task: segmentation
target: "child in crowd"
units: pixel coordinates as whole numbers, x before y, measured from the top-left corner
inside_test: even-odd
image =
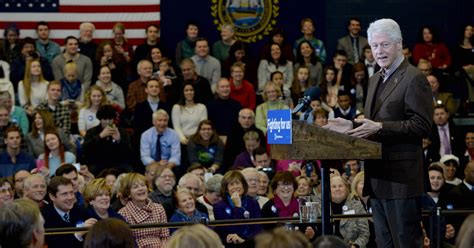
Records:
[[[62,92],[61,96],[64,103],[76,103],[78,106],[81,101],[82,103],[83,95],[82,83],[77,77],[77,65],[73,62],[69,62],[64,67],[64,78],[60,80]]]
[[[353,120],[359,112],[355,108],[351,106],[352,100],[350,92],[344,91],[339,91],[338,96],[338,107],[335,108],[333,112],[329,113],[329,119],[332,119],[340,117],[349,120]]]
[[[278,86],[280,87],[282,94],[280,97],[280,100],[291,109],[294,107],[293,102],[291,96],[291,91],[287,89],[285,91],[284,87],[285,79],[284,80],[284,75],[283,73],[279,71],[274,71],[276,72],[271,73],[270,80]]]
[[[310,75],[309,68],[305,66],[301,66],[297,69],[296,74],[296,76],[292,83],[290,90],[291,90],[291,94],[292,102],[298,104],[299,99],[301,99],[304,95],[305,91],[310,87],[311,87],[309,80]],[[299,116],[303,113],[300,112],[296,114]]]

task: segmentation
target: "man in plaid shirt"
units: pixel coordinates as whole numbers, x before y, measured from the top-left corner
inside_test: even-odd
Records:
[[[48,93],[47,91],[48,96],[47,100],[39,105],[38,104],[38,109],[44,109],[49,111],[53,116],[56,127],[62,128],[64,132],[68,135],[70,134],[71,124],[71,120],[69,106],[61,104],[60,99],[61,101],[61,86],[60,82],[56,81],[51,81],[48,86]]]

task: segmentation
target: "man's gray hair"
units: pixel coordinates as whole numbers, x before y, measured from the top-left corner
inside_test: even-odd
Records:
[[[183,175],[180,179],[178,183],[179,188],[180,187],[184,187],[184,186],[188,180],[195,180],[199,182],[201,181],[199,177],[191,173],[187,173]]]
[[[214,192],[218,193],[220,192],[221,184],[223,177],[224,176],[220,174],[216,174],[209,178],[205,184],[205,188],[206,192]]]
[[[388,35],[391,40],[395,42],[402,42],[402,34],[399,26],[397,22],[396,22],[392,19],[380,19],[370,24],[370,25],[367,31],[369,45],[371,42],[372,36],[375,34],[381,34]]]
[[[32,174],[26,178],[23,183],[25,189],[26,188],[30,188],[31,186],[32,181],[35,179],[39,179],[43,180],[43,181],[45,185],[46,186],[47,186],[47,182],[44,176],[43,176],[39,174]]]

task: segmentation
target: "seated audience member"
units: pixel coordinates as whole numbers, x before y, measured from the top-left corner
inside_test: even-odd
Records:
[[[294,176],[290,172],[284,171],[286,172],[278,172],[273,179],[270,186],[273,196],[262,208],[262,217],[294,217],[299,216],[299,206],[298,199],[295,197],[294,192],[297,187],[297,183]],[[312,239],[315,235],[315,228],[310,225],[301,224],[303,225],[298,225],[300,230],[303,232],[308,239]]]
[[[350,92],[352,99],[352,103],[353,107],[355,107],[358,112],[363,112],[365,104],[367,94],[369,77],[367,75],[366,68],[363,63],[358,62],[354,64],[350,76],[349,84],[343,85],[344,91]]]
[[[270,199],[264,196],[259,196],[258,193],[258,183],[259,179],[258,170],[255,168],[246,168],[241,171],[248,185],[247,195],[254,198],[259,203],[260,209],[263,207],[266,202]]]
[[[11,121],[10,122],[9,113],[9,109],[4,105],[0,105],[0,153],[5,151],[6,147],[5,140],[5,131],[10,127],[17,127],[20,131],[20,129],[17,124]],[[27,148],[26,143],[24,139],[22,139],[20,145],[22,150],[23,150],[29,153],[29,151]]]
[[[26,198],[31,200],[34,202],[41,208],[45,207],[48,203],[45,199],[47,191],[47,184],[45,179],[43,175],[37,174],[32,174],[25,179],[23,183],[24,185],[23,194],[23,198]]]
[[[320,127],[321,127],[328,124],[328,112],[327,112],[323,109],[317,109],[312,112],[314,123],[316,125]]]
[[[96,114],[99,108],[109,103],[107,99],[104,91],[99,87],[93,84],[86,93],[84,103],[82,107],[79,112],[78,120],[78,124],[79,134],[83,137],[85,136],[88,130],[99,125],[100,125],[100,121],[97,119]]]
[[[158,162],[161,166],[165,166],[172,168],[180,165],[181,151],[179,137],[176,131],[168,127],[169,116],[167,112],[161,109],[160,109],[153,113],[152,117],[154,126],[145,131],[141,136],[140,147],[141,161],[146,166],[153,162]]]
[[[304,196],[310,196],[311,192],[312,194],[311,184],[311,180],[309,177],[302,175],[299,176],[295,178],[295,179],[297,183],[297,188],[296,188],[294,193],[295,197]]]
[[[284,228],[276,228],[271,231],[262,233],[256,236],[255,241],[255,248],[277,248],[282,247],[303,248],[308,248],[312,247],[310,242],[307,237],[306,237],[300,232],[290,232]],[[332,248],[334,246],[328,246]]]
[[[173,106],[172,111],[172,119],[173,127],[178,134],[182,145],[187,145],[191,136],[195,134],[201,121],[206,120],[208,115],[206,106],[201,103],[195,102],[196,96],[195,85],[188,81],[184,82],[179,102]]]
[[[53,81],[49,83],[47,90],[47,99],[38,106],[38,109],[44,109],[48,111],[52,114],[55,126],[62,129],[66,134],[71,134],[71,114],[68,106],[61,104],[61,83],[57,81]]]
[[[36,32],[38,36],[38,38],[35,43],[38,53],[43,57],[47,59],[49,63],[51,63],[55,57],[61,53],[61,49],[59,45],[55,42],[50,39],[50,34],[49,23],[48,23],[44,21],[41,21],[36,24]]]
[[[412,65],[416,66],[416,65],[413,60],[411,47],[405,44],[402,47],[402,52],[406,60],[408,60],[408,62]]]
[[[201,190],[201,183],[202,185],[201,179],[197,176],[191,173],[186,173],[180,178],[177,186],[177,190],[182,189],[186,189],[191,192],[192,192],[195,197],[200,197],[199,193]],[[172,216],[176,208],[172,201],[166,201],[162,204],[166,212],[166,217],[167,215],[168,219]],[[207,211],[205,206],[198,202],[195,203],[197,209],[201,212],[204,213]]]
[[[293,105],[299,104],[298,103],[299,99],[303,97],[306,90],[311,87],[309,80],[310,73],[308,67],[304,66],[301,66],[296,69],[295,70],[295,78],[292,83],[290,90],[291,101]],[[300,115],[302,113],[300,112],[296,114]]]
[[[445,173],[445,180],[447,184],[456,185],[462,184],[462,180],[457,177],[457,173],[456,173],[459,167],[459,159],[454,155],[443,155],[440,160],[439,162],[443,164],[446,172]]]
[[[449,51],[445,44],[441,42],[435,31],[432,27],[425,25],[420,29],[418,37],[418,43],[416,43],[413,52],[413,57],[416,64],[422,59],[428,60],[434,68],[445,70],[451,65],[451,56]]]
[[[254,166],[253,162],[254,160],[253,154],[256,149],[260,147],[261,147],[258,133],[253,131],[248,131],[243,135],[243,139],[245,144],[246,151],[244,151],[237,156],[233,165],[233,169],[245,168]]]
[[[323,78],[320,85],[321,93],[320,97],[321,101],[321,107],[328,112],[332,112],[332,108],[336,107],[337,103],[337,95],[339,90],[341,86],[340,82],[337,80],[336,76],[338,72],[336,68],[335,69],[333,65],[329,65],[324,68],[323,73]]]
[[[73,62],[69,62],[64,67],[64,78],[60,79],[59,81],[61,85],[61,103],[67,106],[72,113],[73,111],[76,116],[78,107],[81,106],[85,96],[86,90],[83,86],[81,81],[77,77],[77,65]]]
[[[267,132],[267,114],[268,110],[277,110],[288,109],[290,108],[279,99],[282,94],[280,88],[276,84],[272,82],[268,82],[265,86],[263,91],[262,96],[265,102],[257,106],[256,113],[256,127],[259,128],[265,135]]]
[[[330,178],[331,190],[331,205],[332,213],[339,214],[361,214],[365,213],[364,207],[359,200],[352,199],[350,192],[350,185],[345,179],[340,176],[334,176]],[[342,220],[336,220],[334,224],[335,228],[335,234],[343,238],[347,243],[361,247],[365,247],[368,242],[370,236],[368,223],[366,219],[344,219]]]
[[[22,137],[20,129],[17,127],[13,126],[7,128],[3,134],[4,142],[6,146],[6,150],[0,154],[0,177],[7,177],[12,176],[18,171],[23,170],[30,171],[36,168],[36,165],[34,159],[30,154],[25,152],[21,150],[21,145]]]
[[[208,216],[210,221],[215,221],[213,208],[215,204],[222,200],[220,193],[221,182],[223,177],[221,174],[215,174],[209,178],[205,183],[205,190],[203,195],[198,197],[196,200],[200,203],[206,207]]]
[[[121,110],[125,109],[125,101],[123,91],[121,87],[113,81],[112,82],[112,77],[110,68],[107,66],[102,66],[99,70],[98,80],[96,81],[96,85],[100,87],[106,94],[106,96],[110,104],[119,106]]]
[[[258,66],[256,62],[250,55],[247,49],[247,45],[243,42],[237,40],[230,48],[229,53],[229,57],[223,61],[222,66],[222,77],[230,78],[231,74],[231,68],[234,64],[238,62],[243,64],[245,68],[245,72],[243,76],[243,79],[248,82],[252,85],[254,89],[258,88],[257,72]]]
[[[107,168],[115,168],[123,172],[131,171],[131,153],[132,151],[130,138],[127,132],[123,129],[118,127],[114,124],[117,114],[114,108],[110,105],[104,105],[99,108],[96,115],[98,120],[100,121],[100,125],[88,130],[85,136],[83,146],[84,157],[82,162],[88,165],[90,171],[95,175]]]
[[[308,68],[308,76],[307,80],[310,85],[318,86],[321,81],[323,68],[321,63],[315,53],[313,46],[307,41],[302,41],[298,46],[296,50],[296,61],[294,65],[294,71],[297,72],[300,67],[304,67]]]
[[[9,177],[2,177],[4,178],[0,178],[0,207],[3,207],[3,205],[11,202],[14,198],[14,188],[12,182],[11,182]]]
[[[69,36],[65,38],[65,49],[64,53],[57,55],[53,60],[51,64],[55,80],[59,81],[65,77],[64,72],[65,65],[70,61],[74,62],[77,68],[77,77],[82,83],[82,87],[86,92],[91,85],[91,81],[93,73],[93,67],[92,62],[90,58],[84,55],[79,53],[78,49],[79,43],[78,45],[79,40],[73,36]]]
[[[178,42],[176,46],[175,59],[178,64],[182,62],[184,60],[182,59],[191,58],[195,53],[195,42],[198,37],[199,31],[199,24],[194,21],[188,21],[186,24],[186,35],[185,39]]]
[[[328,247],[335,248],[348,248],[350,247],[344,240],[339,237],[335,235],[324,235],[319,237],[318,237],[313,244],[313,247],[316,248],[330,248]]]
[[[23,107],[28,115],[32,116],[35,110],[41,102],[42,103],[47,97],[47,88],[49,81],[45,80],[38,60],[32,60],[27,63],[24,79],[18,83],[18,96],[19,102],[21,107]]]
[[[453,94],[448,92],[439,92],[440,84],[437,78],[433,75],[429,75],[428,74],[427,79],[430,84],[432,90],[433,96],[433,108],[437,105],[442,105],[446,106],[447,109],[450,116],[454,116],[454,115],[457,111],[457,107],[458,107],[453,97]]]
[[[350,93],[346,91],[339,91],[338,96],[338,107],[335,108],[334,111],[329,113],[329,115],[328,119],[343,118],[347,120],[354,120],[358,112],[356,108],[352,106],[352,101]]]
[[[88,232],[86,238],[84,242],[84,248],[109,248],[113,247],[118,248],[135,248],[135,242],[131,230],[126,223],[118,219],[112,218],[106,218],[98,221]]]
[[[56,177],[61,176],[66,178],[70,180],[73,186],[73,188],[75,195],[75,204],[80,207],[84,207],[84,198],[81,192],[81,187],[78,170],[77,169],[74,165],[70,164],[62,164],[56,171],[56,172],[54,176]]]
[[[93,218],[88,218],[84,210],[75,204],[76,200],[72,182],[66,178],[61,176],[57,176],[52,178],[48,186],[48,192],[51,203],[45,206],[42,210],[42,214],[45,220],[44,228],[75,227],[90,227],[94,225],[97,220]],[[79,232],[79,233],[60,235],[48,235],[45,240],[47,245],[52,248],[58,247],[62,247],[66,244],[70,247],[82,247],[83,238],[84,232]]]
[[[208,102],[207,106],[208,114],[208,119],[214,123],[216,127],[217,133],[222,136],[228,137],[231,133],[232,126],[236,124],[238,120],[238,114],[242,107],[240,103],[230,98],[230,84],[228,80],[222,77],[217,83],[216,88],[216,96],[214,100]]]
[[[2,206],[2,211],[0,211],[0,246],[4,248],[40,248],[44,246],[44,225],[45,221],[38,207],[31,201],[27,199],[17,199],[12,202]]]
[[[161,204],[165,202],[171,202],[172,199],[174,186],[176,185],[176,178],[173,172],[170,168],[165,168],[167,167],[159,166],[153,178],[153,182],[152,187],[153,191],[149,193],[149,197],[153,202]]]
[[[220,193],[221,193],[222,201],[218,202],[214,207],[214,215],[216,220],[225,220],[240,219],[259,218],[261,217],[261,213],[259,205],[257,201],[251,197],[247,195],[248,186],[244,177],[240,171],[232,170],[226,173],[222,179]],[[226,247],[246,247],[252,238],[262,230],[262,225],[255,225],[224,226],[216,230]]]
[[[223,247],[222,243],[217,234],[213,230],[206,226],[201,224],[196,224],[189,226],[185,226],[176,231],[171,238],[168,244],[168,248],[183,248],[187,247],[202,248],[219,248]]]
[[[227,138],[225,146],[224,157],[224,168],[221,169],[221,171],[227,171],[227,165],[232,165],[236,157],[242,152],[246,151],[245,144],[243,138],[242,138],[245,133],[249,131],[254,131],[258,133],[259,138],[261,146],[266,146],[266,140],[265,136],[262,131],[255,126],[255,113],[252,109],[245,108],[239,111],[238,122],[232,128],[231,134]]]
[[[196,73],[196,66],[193,60],[187,58],[182,60],[180,66],[183,79],[182,78],[183,82],[189,81],[194,85],[195,95],[195,102],[198,103],[206,104],[213,99],[213,93],[209,81],[205,78],[201,76]]]
[[[65,150],[74,153],[75,151],[75,146],[71,142],[66,134],[63,129],[55,127],[53,116],[48,110],[40,109],[34,115],[31,132],[26,136],[26,140],[29,150],[32,151],[32,155],[36,158],[41,154],[44,153],[44,138],[46,130],[55,130],[59,135],[61,142],[64,146]]]
[[[163,109],[169,114],[171,110],[169,104],[163,101],[164,95],[163,88],[157,79],[149,79],[146,83],[145,93],[147,97],[145,101],[136,104],[135,110],[133,115],[132,126],[134,129],[134,133],[138,138],[146,130],[153,126],[151,115],[159,109]]]
[[[363,192],[365,173],[366,172],[362,171],[358,173],[357,173],[353,179],[351,183],[351,193],[354,200],[359,200],[363,206],[366,214],[372,214],[372,210],[370,202],[370,196],[365,196],[364,197]],[[368,243],[367,243],[366,247],[376,247],[375,238],[375,233],[374,228],[373,219],[368,219],[369,231],[370,235]]]
[[[265,189],[265,195],[268,188],[269,178],[272,179],[275,173],[275,168],[274,161],[272,161],[265,147],[260,147],[255,150],[253,154],[254,160],[254,165],[257,170],[259,170],[259,175],[263,175],[264,173],[267,177],[259,177],[259,185],[266,188]],[[265,183],[265,186],[264,185],[260,185],[260,183]]]
[[[265,58],[261,60],[258,69],[258,88],[257,92],[263,92],[266,84],[270,79],[271,74],[276,71],[280,71],[284,76],[283,89],[288,90],[291,86],[294,76],[293,69],[293,63],[286,58],[282,52],[281,47],[278,43],[273,43],[266,52]]]
[[[350,75],[352,71],[353,67],[351,64],[347,63],[347,55],[345,51],[341,50],[336,50],[331,65],[332,66],[337,70],[336,76],[335,78],[337,83],[342,86],[350,84]]]
[[[153,187],[153,179],[158,169],[158,168],[163,167],[158,163],[155,162],[145,167],[144,175],[147,181],[147,187],[151,190]]]
[[[418,62],[417,67],[425,76],[428,76],[432,74],[432,67],[431,63],[428,60],[422,59]]]
[[[128,224],[141,224],[162,223],[166,223],[167,219],[165,211],[161,204],[153,203],[148,197],[148,189],[146,185],[146,180],[144,176],[137,173],[129,173],[123,180],[121,184],[120,190],[122,197],[130,199],[127,203],[119,212],[125,219]],[[148,229],[137,230],[131,231],[138,247],[165,247],[170,235],[168,228],[150,228]]]
[[[364,64],[366,69],[367,77],[368,78],[372,77],[372,75],[376,72],[380,70],[380,67],[376,62],[370,46],[371,45],[367,45],[363,47],[363,55],[360,62]]]
[[[472,130],[467,130],[464,135],[464,144],[463,149],[459,150],[461,151],[460,155],[460,166],[461,168],[465,168],[465,165],[474,158],[474,131]],[[463,173],[463,169],[458,174],[458,175]]]
[[[443,165],[439,162],[435,162],[428,167],[429,187],[426,192],[422,197],[422,207],[424,210],[435,211],[439,207],[446,210],[450,203],[449,196],[449,192],[452,190],[453,186],[449,184],[445,184]],[[455,234],[454,228],[452,224],[447,224],[444,216],[442,216],[439,223],[432,223],[433,218],[423,218],[423,226],[428,227],[432,225],[439,225],[440,232],[434,235],[439,235],[441,242],[453,238]],[[431,242],[430,243],[434,245],[436,244],[436,236],[430,236],[431,233],[428,233],[427,235]]]
[[[457,129],[455,123],[450,119],[450,115],[445,105],[437,105],[434,107],[433,120],[433,126],[431,130],[430,140],[433,142],[429,148],[433,154],[439,154],[439,156],[447,155],[452,154],[456,154],[460,149],[460,138],[458,134],[459,129]]]
[[[20,56],[19,41],[20,43],[20,31],[16,24],[12,23],[13,24],[7,24],[5,28],[5,30],[3,34],[3,38],[0,43],[0,55],[6,62],[10,63],[15,59]]]
[[[19,82],[24,79],[25,74],[29,73],[28,66],[28,62],[35,60],[38,62],[38,66],[43,75],[45,80],[49,81],[54,79],[52,69],[49,62],[46,58],[41,56],[36,50],[36,45],[34,40],[30,37],[26,37],[19,42],[19,48],[21,52],[19,57],[13,60],[10,64],[11,71],[10,75],[10,79],[16,91],[18,88]]]
[[[159,62],[159,70],[153,74],[153,77],[159,80],[160,84],[163,86],[165,98],[167,103],[172,106],[178,102],[180,95],[181,83],[178,79],[174,68],[172,60],[165,57]]]
[[[141,60],[137,65],[137,71],[139,78],[129,84],[127,92],[126,101],[126,106],[131,112],[135,111],[135,108],[138,103],[143,102],[147,100],[147,93],[145,89],[147,88],[147,81],[151,78],[152,74],[152,63],[147,60]]]
[[[15,198],[22,198],[23,196],[23,191],[24,185],[23,183],[26,178],[31,175],[31,173],[25,170],[19,170],[21,171],[17,171],[13,176],[12,181],[14,184],[14,188]]]
[[[207,222],[208,218],[207,214],[199,211],[196,208],[196,200],[194,194],[188,190],[184,188],[185,189],[178,189],[174,194],[173,199],[173,203],[176,208],[174,212],[169,221],[170,223],[177,222],[196,222],[194,223]],[[171,229],[170,232],[172,233],[177,229]]]
[[[214,173],[218,170],[223,161],[224,145],[217,132],[215,126],[212,122],[208,120],[204,120],[199,123],[196,133],[191,137],[187,147],[189,157],[189,161],[191,165],[198,164],[202,165],[210,171]]]
[[[326,64],[326,50],[323,42],[320,40],[314,37],[315,27],[313,20],[309,18],[303,18],[301,21],[301,32],[303,33],[303,37],[295,41],[293,46],[294,50],[297,48],[300,43],[304,41],[308,41],[313,47],[315,51],[316,56],[320,58],[322,64]]]
[[[234,27],[232,24],[226,23],[228,24],[223,24],[220,29],[220,32],[221,40],[217,41],[213,44],[212,55],[221,63],[229,57],[229,51],[232,45],[235,44],[236,40],[234,34],[235,34]]]
[[[6,107],[9,112],[10,120],[10,122],[14,123],[20,127],[23,135],[27,135],[29,130],[29,121],[27,115],[25,111],[22,107],[16,106],[14,103],[14,99],[11,98],[12,94],[14,97],[14,92],[4,91],[0,91],[0,105],[2,105]]]
[[[84,197],[85,203],[87,207],[87,215],[91,218],[98,220],[110,218],[115,218],[120,220],[125,221],[124,218],[110,207],[111,195],[111,187],[107,185],[104,178],[99,178],[91,181],[84,189]]]
[[[464,171],[465,177],[461,184],[455,186],[451,192],[449,193],[452,198],[453,204],[454,209],[469,209],[474,207],[474,189],[473,191],[474,183],[474,162],[470,161],[466,166]]]
[[[204,166],[199,164],[196,164],[187,168],[187,173],[190,173],[195,175],[198,176],[201,181],[202,185],[201,184],[202,191],[199,192],[199,195],[201,195],[205,192],[204,191],[205,173],[209,173]]]
[[[474,216],[472,213],[470,216],[466,218],[459,231],[458,236],[456,240],[456,247],[463,248],[469,248],[473,246],[474,246],[474,225],[473,227],[474,220]]]
[[[45,170],[49,170],[49,175],[51,176],[55,175],[56,171],[63,163],[72,164],[76,162],[76,158],[74,154],[65,150],[64,146],[61,142],[59,135],[53,130],[47,130],[44,135],[44,152],[38,156],[37,166],[39,171]]]
[[[230,68],[230,75],[229,79],[231,91],[229,97],[237,101],[241,104],[243,108],[248,108],[254,110],[256,106],[256,97],[255,90],[250,82],[244,79],[246,69],[246,65],[241,62],[235,62]]]
[[[196,70],[197,74],[207,79],[210,84],[212,92],[215,92],[217,82],[218,82],[221,77],[221,65],[218,59],[210,55],[209,48],[209,44],[207,39],[202,37],[196,38],[195,47],[195,54],[191,58],[196,66]]]

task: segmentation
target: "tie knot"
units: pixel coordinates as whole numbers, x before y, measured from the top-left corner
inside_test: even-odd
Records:
[[[70,222],[69,215],[68,213],[65,213],[63,216],[64,221],[66,222]]]

